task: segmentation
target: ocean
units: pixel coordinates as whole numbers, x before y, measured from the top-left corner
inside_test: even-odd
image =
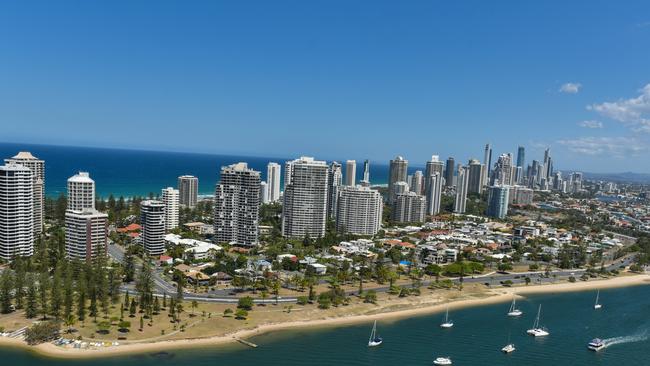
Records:
[[[177,187],[177,177],[185,174],[197,176],[199,180],[199,195],[213,195],[215,185],[218,181],[221,167],[238,162],[247,162],[252,169],[262,172],[262,180],[266,180],[266,167],[269,162],[278,162],[284,168],[284,162],[296,158],[275,159],[260,157],[220,155],[171,152],[112,149],[77,147],[0,143],[0,159],[12,157],[19,151],[30,151],[35,156],[45,161],[46,195],[53,197],[65,192],[67,179],[79,171],[87,171],[96,183],[96,192],[99,197],[107,198],[111,193],[117,197],[145,196],[152,192],[157,195],[164,188],[170,186]],[[371,183],[375,185],[387,184],[388,178],[388,168],[386,164],[370,163]],[[357,182],[363,177],[363,162],[358,160],[356,172]]]
[[[446,330],[439,327],[443,313],[397,320],[378,321],[378,331],[385,341],[380,347],[367,348],[368,336],[372,327],[372,323],[335,328],[287,330],[264,334],[250,339],[260,347],[253,349],[237,344],[201,349],[171,351],[163,356],[150,354],[126,356],[93,360],[66,360],[48,359],[20,350],[0,349],[3,364],[15,366],[68,366],[75,365],[114,366],[184,365],[201,366],[226,365],[249,366],[272,365],[295,366],[356,365],[361,366],[430,365],[435,357],[450,356],[454,365],[476,366],[493,365],[520,365],[533,366],[564,365],[570,366],[613,365],[650,365],[650,285],[625,288],[602,290],[600,294],[602,310],[594,310],[595,291],[536,295],[529,295],[517,305],[525,314],[519,318],[507,318],[506,313],[510,303],[504,303],[454,310],[449,313],[456,326]],[[550,335],[544,338],[534,338],[525,334],[526,329],[532,328],[538,304],[542,304],[541,323],[549,329]],[[595,337],[603,338],[608,347],[598,352],[589,351],[585,345]],[[509,342],[515,343],[516,351],[508,356],[499,350]]]

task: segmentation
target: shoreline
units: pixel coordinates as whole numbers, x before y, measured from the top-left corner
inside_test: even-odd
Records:
[[[182,349],[199,348],[211,346],[236,343],[238,339],[244,339],[266,333],[296,328],[311,327],[317,327],[324,328],[351,325],[378,320],[396,320],[407,317],[428,315],[444,311],[448,304],[451,309],[457,309],[508,302],[512,299],[513,294],[518,296],[534,294],[546,294],[587,291],[599,289],[616,288],[645,285],[650,285],[650,275],[633,275],[607,279],[570,283],[566,282],[553,284],[492,289],[487,291],[485,297],[470,299],[465,299],[443,303],[394,311],[380,312],[373,314],[353,315],[310,320],[304,320],[279,323],[268,323],[259,325],[251,329],[243,329],[227,334],[212,337],[183,339],[152,342],[130,343],[112,347],[96,349],[77,349],[63,348],[50,343],[46,343],[35,346],[28,345],[22,340],[0,337],[0,347],[15,347],[27,350],[46,357],[76,359],[82,359],[131,355],[151,353]]]

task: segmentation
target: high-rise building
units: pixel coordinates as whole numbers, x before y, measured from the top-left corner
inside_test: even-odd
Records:
[[[525,149],[523,146],[519,146],[518,148],[516,165],[517,167],[521,167],[523,169],[525,162]]]
[[[328,169],[328,183],[327,185],[328,189],[327,208],[328,216],[335,219],[337,211],[338,191],[342,184],[342,168],[340,163],[336,162],[331,162]]]
[[[345,185],[348,186],[355,186],[356,182],[356,161],[354,160],[347,160],[346,162],[345,181]]]
[[[456,189],[456,195],[454,212],[461,214],[465,213],[466,209],[466,205],[468,189],[469,179],[469,167],[459,166],[458,171]]]
[[[450,187],[454,185],[453,179],[454,181],[455,161],[453,157],[449,157],[446,162],[445,168],[445,172],[444,176],[445,180],[445,186]]]
[[[338,193],[339,197],[338,202],[336,220],[336,226],[338,231],[342,233],[348,233],[356,235],[374,235],[380,230],[382,218],[382,212],[383,204],[381,194],[376,190],[361,186],[343,186]]]
[[[88,172],[80,172],[79,173],[71,177],[67,181],[67,210],[79,212],[88,209],[95,209],[95,182],[90,177]]]
[[[162,200],[165,206],[165,229],[168,231],[175,229],[179,226],[179,204],[180,192],[172,187],[168,187],[162,190]]]
[[[327,220],[328,188],[329,166],[323,161],[317,161],[310,157],[302,157],[289,163],[290,171],[286,172],[289,176],[290,183],[285,187],[282,217],[282,228],[283,236],[293,238],[302,238],[307,235],[313,238],[324,237]]]
[[[214,204],[215,208],[214,227],[216,241],[220,243],[227,243],[248,246],[258,245],[259,234],[260,178],[260,172],[250,169],[246,163],[241,162],[221,168],[221,179],[216,188]]]
[[[492,179],[492,185],[512,185],[514,177],[514,173],[511,154],[503,154],[500,155],[496,164]]]
[[[35,157],[29,152],[21,151],[16,155],[9,159],[5,159],[5,163],[12,163],[19,164],[30,169],[34,175],[33,184],[33,190],[34,198],[33,202],[34,208],[33,212],[34,216],[33,225],[34,223],[34,235],[35,237],[42,233],[44,224],[45,196],[45,172],[44,161]]]
[[[390,160],[389,171],[389,180],[388,185],[389,197],[389,201],[391,204],[394,203],[395,197],[393,194],[393,187],[395,183],[400,182],[407,182],[408,160],[405,160],[402,156],[398,156],[394,159]]]
[[[443,162],[440,160],[438,155],[432,155],[431,160],[427,162],[426,161],[424,179],[425,183],[422,190],[415,193],[421,194],[428,191],[428,186],[429,178],[436,173],[439,173],[441,177],[444,177],[444,169]],[[413,189],[410,190],[413,191]]]
[[[428,189],[426,193],[427,213],[429,215],[437,215],[440,211],[441,198],[443,185],[442,184],[443,179],[441,175],[436,172],[432,176],[428,177],[429,182]]]
[[[261,181],[260,184],[260,202],[263,204],[267,204],[270,202],[269,195],[269,190],[268,185],[265,181]]]
[[[408,175],[408,180],[409,190],[414,192],[418,194],[423,194],[424,192],[425,186],[422,171],[418,170],[412,175]]]
[[[188,175],[183,175],[178,178],[179,204],[185,207],[192,208],[196,206],[198,199],[198,178],[194,176]]]
[[[483,190],[483,184],[482,179],[483,175],[484,167],[477,159],[470,159],[468,166],[469,170],[468,193],[472,193],[481,194]]]
[[[484,158],[483,163],[485,166],[483,175],[483,179],[484,185],[488,185],[489,179],[490,181],[492,166],[491,167],[492,155],[492,149],[490,144],[489,143],[485,145],[484,154]]]
[[[532,189],[526,187],[520,186],[511,186],[509,194],[509,202],[513,204],[526,205],[531,205],[533,201],[534,193]]]
[[[105,255],[107,249],[108,225],[108,215],[92,209],[87,208],[80,211],[67,211],[65,214],[65,242],[66,256],[71,259],[76,259],[89,261],[100,255]]]
[[[507,216],[509,199],[509,193],[510,187],[501,185],[502,186],[493,186],[489,187],[488,194],[488,201],[487,216],[502,219]]]
[[[550,148],[546,148],[544,154],[543,167],[542,174],[539,180],[544,179],[548,182],[549,181],[549,177],[551,177],[553,170],[552,163],[552,159],[550,155]]]
[[[145,200],[140,203],[140,223],[142,227],[140,238],[143,247],[146,254],[150,256],[158,256],[164,254],[165,250],[165,245],[164,241],[165,233],[165,206],[163,202],[156,200]]]
[[[32,256],[35,238],[34,211],[35,206],[34,183],[35,176],[31,169],[19,164],[10,162],[0,167],[0,259],[10,260],[17,256]]]
[[[270,162],[267,166],[266,187],[268,191],[268,202],[276,202],[280,200],[281,168],[279,164],[274,162]]]
[[[392,192],[394,196],[396,196],[400,194],[406,193],[410,191],[408,182],[397,182],[393,185],[392,190]]]
[[[363,177],[362,185],[369,186],[370,184],[370,173],[369,160],[366,159],[364,162]]]
[[[100,212],[95,209],[95,182],[92,180],[87,172],[80,172],[67,180],[67,209],[65,215],[65,232],[66,230],[65,242],[66,256],[71,259],[90,260],[100,255],[105,255],[107,248],[108,220],[108,215]]]
[[[396,195],[396,199],[392,213],[392,220],[399,223],[424,222],[426,211],[426,201],[424,196],[416,194],[415,192],[407,192]]]

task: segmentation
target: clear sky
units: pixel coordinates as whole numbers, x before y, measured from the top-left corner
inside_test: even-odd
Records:
[[[150,149],[289,157],[307,153],[323,159],[357,159],[386,160],[398,154],[421,164],[433,154],[452,156],[463,162],[472,157],[482,158],[483,144],[491,141],[497,153],[514,152],[519,144],[527,146],[527,161],[542,157],[543,147],[550,146],[557,168],[602,172],[632,171],[650,173],[650,23],[650,1],[457,1],[304,1],[135,1],[41,1],[18,0],[0,2],[0,141]]]

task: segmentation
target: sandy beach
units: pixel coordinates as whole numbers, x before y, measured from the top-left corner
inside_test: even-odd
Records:
[[[137,343],[123,344],[119,346],[95,349],[82,349],[64,348],[47,343],[36,346],[29,346],[24,341],[0,337],[0,346],[9,347],[19,347],[46,356],[61,358],[87,358],[167,351],[178,349],[198,348],[235,342],[239,339],[243,339],[264,333],[281,330],[300,327],[335,327],[353,324],[369,322],[373,320],[389,320],[429,314],[443,311],[447,306],[446,302],[401,310],[385,309],[379,308],[377,313],[362,315],[344,316],[310,320],[263,324],[251,329],[243,329],[229,334],[213,337],[151,342],[144,341]],[[632,275],[606,279],[572,283],[564,282],[556,284],[522,286],[518,287],[492,289],[485,292],[485,297],[453,301],[448,304],[453,309],[491,304],[510,301],[513,295],[524,296],[528,294],[559,293],[642,285],[650,285],[650,275]]]

